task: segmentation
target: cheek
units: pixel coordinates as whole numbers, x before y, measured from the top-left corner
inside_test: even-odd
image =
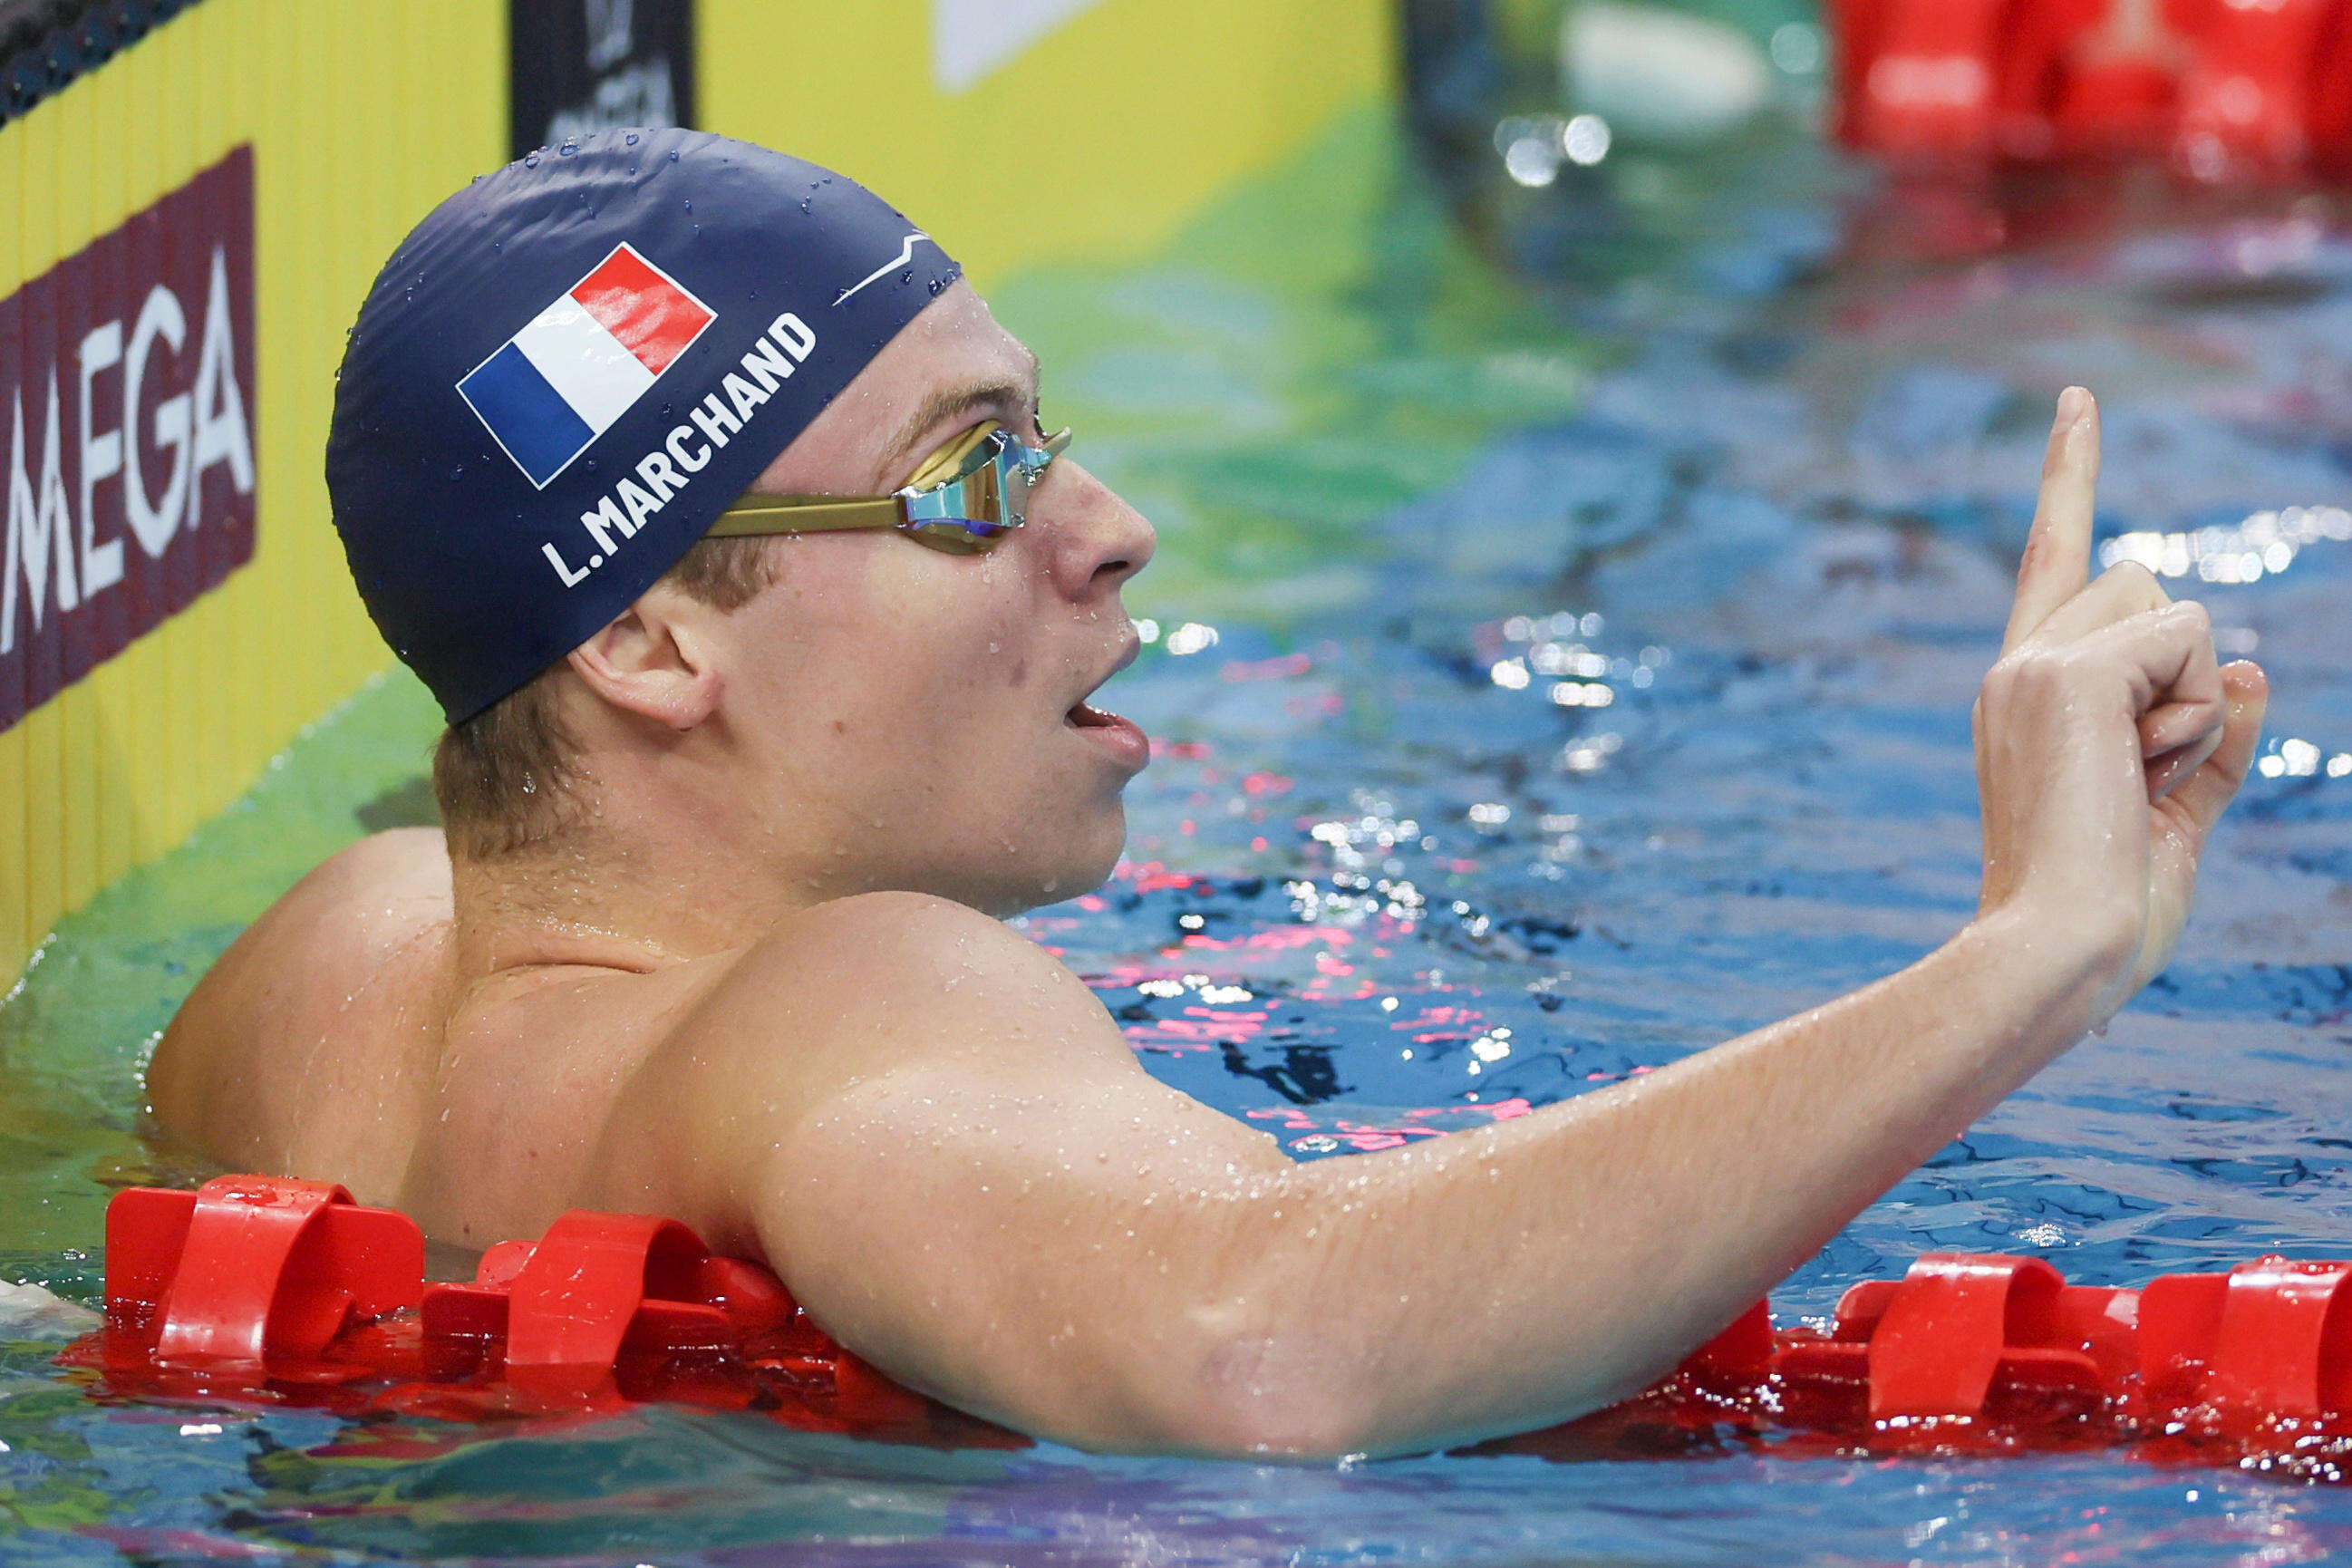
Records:
[[[910,669],[923,671],[922,686],[930,692],[972,703],[992,704],[1031,694],[1040,670],[1031,647],[1040,629],[1040,613],[1014,561],[1001,556],[977,562],[908,551],[918,558],[894,575],[895,598],[875,608],[889,630],[886,639],[904,656]]]
[[[1025,585],[1009,561],[973,562],[934,556],[895,541],[877,540],[865,551],[836,551],[782,582],[785,612],[774,632],[794,653],[776,661],[783,696],[841,735],[887,744],[900,755],[971,752],[1027,744],[1022,713],[1045,700],[1037,687],[1045,666],[1029,646],[1038,621]]]

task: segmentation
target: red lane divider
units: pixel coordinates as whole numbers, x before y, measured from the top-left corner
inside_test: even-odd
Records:
[[[1935,1435],[2076,1422],[2099,1411],[2138,1368],[2132,1340],[2132,1292],[2065,1285],[2056,1270],[2041,1259],[1975,1255],[1927,1255],[1900,1281],[1869,1282],[1848,1290],[1827,1338],[1788,1336],[1774,1363],[1800,1426]]]
[[[143,1398],[257,1401],[465,1420],[577,1416],[655,1400],[760,1411],[794,1427],[942,1446],[1018,1447],[1027,1440],[898,1386],[823,1332],[768,1269],[710,1253],[688,1227],[667,1219],[571,1211],[535,1242],[504,1242],[485,1253],[470,1283],[425,1283],[422,1233],[405,1215],[354,1205],[341,1187],[277,1178],[230,1175],[191,1194],[135,1188],[116,1194],[107,1212],[106,1326],[67,1348],[59,1361],[98,1373],[102,1394]]]
[[[1990,149],[1996,132],[1996,101],[2007,73],[2001,69],[2008,0],[1832,0],[1827,10],[1842,48],[1838,125],[1841,135],[1853,144],[1898,154]]]
[[[2113,1447],[2162,1463],[2221,1464],[2328,1482],[2352,1479],[2352,1263],[2259,1258],[2225,1274],[2163,1276],[2138,1290],[2067,1285],[2046,1261],[1997,1256],[1925,1255],[1901,1280],[1866,1282],[1846,1291],[1830,1325],[1771,1331],[1757,1308],[1660,1384],[1622,1405],[1562,1426],[1486,1446],[1487,1449],[1565,1458],[1667,1454],[1744,1447],[1796,1457],[1858,1453],[1985,1453]]]
[[[2211,179],[2236,170],[2279,171],[2308,162],[2336,170],[2352,164],[2352,0],[1829,0],[1828,16],[1838,41],[1836,132],[1850,145],[1899,156],[2042,158],[2128,153],[2165,155],[2189,173]]]
[[[896,1385],[824,1333],[768,1269],[712,1254],[677,1221],[571,1211],[537,1240],[492,1247],[468,1283],[425,1283],[422,1236],[404,1215],[354,1205],[340,1186],[233,1175],[192,1194],[135,1189],[116,1195],[107,1217],[106,1327],[67,1348],[59,1361],[96,1373],[102,1394],[154,1399],[236,1399],[464,1420],[567,1417],[658,1400],[763,1412],[794,1427],[944,1446],[1017,1446],[1026,1440]],[[1829,1325],[1775,1331],[1760,1301],[1654,1387],[1584,1420],[1485,1447],[1563,1458],[1767,1445],[1775,1452],[1986,1452],[2121,1446],[2163,1462],[2216,1462],[2336,1480],[2352,1467],[2352,1263],[2258,1258],[2224,1274],[2163,1276],[2139,1290],[2072,1286],[2041,1258],[1938,1254],[1919,1258],[1904,1279],[1852,1287]]]
[[[2145,1398],[2153,1407],[2195,1407],[2208,1424],[2242,1432],[2272,1422],[2309,1424],[2352,1410],[2352,1299],[2345,1289],[2352,1264],[2301,1262],[2268,1258],[2237,1267],[2228,1275],[2171,1277],[2156,1281],[2141,1294],[2141,1323]]]
[[[363,1321],[417,1307],[422,1293],[423,1240],[413,1222],[396,1213],[356,1206],[340,1185],[231,1175],[215,1180],[195,1194],[146,1189],[125,1190],[110,1204],[106,1227],[106,1299],[109,1319],[154,1324],[157,1357],[178,1365],[258,1369],[268,1353],[316,1356],[355,1318]]]

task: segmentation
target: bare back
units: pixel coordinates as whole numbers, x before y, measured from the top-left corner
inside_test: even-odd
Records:
[[[225,1165],[343,1183],[362,1200],[407,1208],[436,1237],[472,1247],[537,1230],[564,1207],[604,1201],[609,1131],[646,1060],[733,962],[732,953],[640,973],[586,964],[511,968],[467,987],[456,980],[450,861],[437,830],[405,829],[371,837],[319,867],[242,935],[192,994],[159,1045],[148,1075],[152,1113],[166,1135]],[[691,1206],[682,1193],[665,1213]]]

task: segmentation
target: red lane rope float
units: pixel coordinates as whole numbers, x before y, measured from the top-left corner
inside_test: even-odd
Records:
[[[2218,1465],[2315,1481],[2344,1481],[2352,1466],[2352,1263],[2258,1258],[2221,1274],[2166,1275],[2137,1290],[2069,1285],[2041,1258],[1946,1254],[1922,1256],[1902,1280],[1864,1282],[1847,1290],[1830,1326],[1774,1331],[1760,1304],[1665,1380],[1623,1404],[1567,1426],[1486,1446],[1488,1450],[1570,1458],[1753,1447],[1786,1454],[1998,1453],[2119,1448],[2152,1463]]]
[[[116,1194],[106,1219],[106,1325],[61,1352],[60,1363],[93,1373],[101,1396],[305,1405],[342,1412],[466,1420],[578,1418],[656,1400],[760,1412],[795,1428],[938,1446],[1019,1447],[1027,1440],[898,1386],[823,1332],[768,1269],[710,1253],[690,1229],[670,1219],[571,1211],[537,1240],[492,1247],[468,1283],[426,1283],[421,1233],[404,1215],[355,1205],[342,1187],[276,1178],[230,1175],[192,1193],[133,1189]],[[2352,1473],[2352,1263],[2259,1258],[2221,1274],[2167,1275],[2137,1290],[2073,1285],[2035,1258],[1939,1254],[1920,1258],[1903,1279],[1852,1287],[1830,1324],[1775,1331],[1761,1302],[1654,1387],[1591,1417],[1475,1449],[1567,1458],[1681,1454],[1748,1446],[1784,1454],[1989,1453],[2121,1447],[2153,1462],[2215,1464],[2330,1481]]]
[[[1899,156],[2045,158],[2136,153],[2168,155],[2193,174],[2214,178],[2232,166],[2278,170],[2307,162],[2339,172],[2352,165],[2352,0],[1829,0],[1826,10],[1839,46],[1835,130],[1847,144]]]
[[[457,1420],[578,1417],[656,1400],[761,1412],[793,1427],[938,1446],[1019,1447],[1027,1440],[894,1384],[819,1330],[771,1271],[710,1253],[688,1228],[672,1220],[571,1211],[535,1242],[508,1241],[488,1250],[469,1283],[426,1283],[421,1232],[405,1215],[355,1205],[341,1186],[251,1175],[217,1178],[195,1193],[130,1188],[110,1201],[106,1220],[105,1325],[61,1352],[60,1363],[97,1373],[99,1394],[147,1399],[258,1402]]]

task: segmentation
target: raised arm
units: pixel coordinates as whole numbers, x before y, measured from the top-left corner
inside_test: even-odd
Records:
[[[1420,1448],[1555,1422],[1622,1396],[1660,1373],[1816,1249],[1862,1207],[2118,1006],[2164,961],[2179,929],[2203,836],[2242,780],[2257,737],[2263,687],[2252,666],[2216,670],[2201,611],[2168,605],[2147,574],[2122,568],[2086,584],[2097,426],[2086,395],[2063,403],[2008,641],[1978,709],[1988,868],[1982,908],[1958,937],[1908,969],[1844,998],[1644,1077],[1485,1130],[1387,1152],[1294,1166],[1264,1137],[1149,1079],[1084,985],[1017,935],[954,906],[900,895],[852,901],[824,943],[794,942],[790,963],[830,966],[843,1006],[782,1019],[743,998],[716,1003],[707,1047],[679,1071],[678,1159],[705,1173],[821,1321],[898,1378],[1022,1429],[1090,1447],[1308,1456]],[[781,1038],[801,1056],[788,1076],[770,1067]]]

